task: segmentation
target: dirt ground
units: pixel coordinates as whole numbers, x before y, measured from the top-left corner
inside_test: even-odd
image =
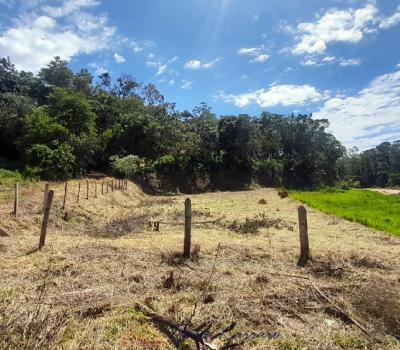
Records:
[[[312,259],[305,268],[297,267],[299,244],[297,209],[300,203],[290,198],[280,199],[275,189],[260,188],[242,192],[221,192],[191,195],[193,215],[192,239],[193,259],[183,261],[179,255],[183,248],[184,195],[166,196],[147,196],[131,182],[126,190],[118,190],[102,195],[98,184],[98,198],[94,198],[92,182],[88,201],[83,181],[80,202],[76,203],[77,181],[71,181],[67,210],[61,209],[64,184],[51,184],[55,197],[45,247],[40,251],[28,254],[37,246],[42,218],[43,183],[35,184],[21,188],[20,214],[16,219],[12,214],[12,198],[4,199],[0,207],[0,349],[172,349],[196,348],[191,340],[179,345],[179,333],[173,333],[138,309],[136,304],[146,305],[159,314],[193,327],[211,319],[215,332],[236,321],[237,341],[248,339],[241,349],[400,349],[400,239],[308,208],[309,237]],[[148,224],[153,221],[161,222],[159,232]]]
[[[391,195],[392,194],[400,194],[400,189],[381,188],[371,188],[368,190],[379,192],[379,193]]]

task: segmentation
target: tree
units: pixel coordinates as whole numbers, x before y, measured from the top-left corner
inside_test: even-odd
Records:
[[[73,84],[73,80],[74,76],[73,72],[69,69],[67,61],[63,60],[57,55],[48,65],[40,70],[38,76],[45,85],[54,87],[65,88],[71,88]]]
[[[64,126],[73,134],[77,135],[95,133],[95,114],[92,112],[90,104],[85,95],[79,92],[73,92],[69,90],[60,88],[55,88],[48,98],[48,107],[49,115],[57,120],[60,124]]]

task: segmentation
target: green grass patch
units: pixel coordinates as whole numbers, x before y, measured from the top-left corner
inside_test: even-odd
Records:
[[[307,192],[291,191],[289,196],[307,204],[312,207],[329,214],[333,214],[351,221],[357,222],[363,225],[400,236],[400,195],[385,195],[380,193],[367,190],[359,190],[355,189],[349,190],[335,190],[330,189],[326,190]]]

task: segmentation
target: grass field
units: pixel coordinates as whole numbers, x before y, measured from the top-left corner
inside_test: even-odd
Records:
[[[192,195],[192,247],[196,252],[190,260],[181,260],[184,226],[184,203],[186,195],[148,196],[130,182],[127,190],[110,191],[95,197],[93,180],[90,180],[89,199],[86,199],[86,179],[77,203],[78,180],[69,181],[69,194],[66,209],[62,209],[64,183],[51,183],[49,187],[55,191],[46,243],[42,250],[28,254],[37,246],[42,222],[43,182],[21,185],[20,214],[14,218],[12,196],[0,200],[0,349],[59,350],[162,350],[196,350],[193,341],[180,342],[179,333],[172,333],[143,310],[137,308],[137,304],[144,305],[161,315],[194,327],[214,320],[212,332],[221,331],[232,322],[236,322],[236,329],[229,333],[256,334],[255,338],[236,349],[251,350],[400,350],[400,238],[308,208],[309,239],[312,257],[305,268],[298,267],[299,243],[297,208],[302,203],[291,198],[279,198],[275,189],[259,188],[247,191],[205,193]],[[373,336],[368,336],[318,293],[316,287],[359,322]],[[160,221],[159,232],[149,225],[149,221]],[[218,344],[213,340],[213,349],[223,349]],[[278,333],[277,338],[270,339],[269,334]]]
[[[349,190],[302,192],[291,192],[290,196],[326,213],[335,215],[373,228],[400,236],[400,195],[387,195],[367,190]]]

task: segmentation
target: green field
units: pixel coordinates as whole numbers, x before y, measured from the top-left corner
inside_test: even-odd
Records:
[[[384,231],[400,236],[400,195],[387,195],[367,190],[327,190],[308,192],[302,192],[294,191],[290,192],[290,196],[326,213],[335,215],[379,230]]]

